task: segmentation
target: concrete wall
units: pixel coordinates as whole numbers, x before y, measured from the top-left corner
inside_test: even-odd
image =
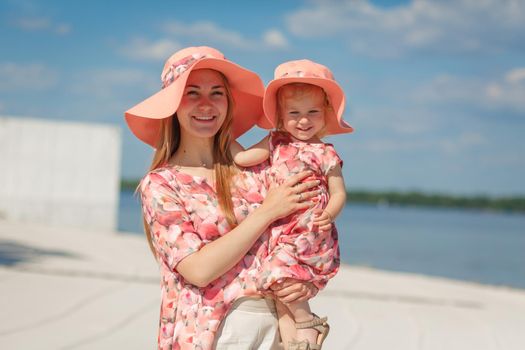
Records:
[[[10,220],[42,223],[48,225],[92,228],[114,230],[117,226],[120,173],[121,145],[121,135],[120,128],[106,125],[0,116],[0,218]]]

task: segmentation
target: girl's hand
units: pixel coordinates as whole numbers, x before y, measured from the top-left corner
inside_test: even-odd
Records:
[[[310,181],[303,183],[299,183],[304,179],[312,175],[312,171],[305,171],[291,177],[284,183],[280,186],[276,187],[272,186],[269,190],[265,199],[259,209],[264,210],[270,217],[272,222],[276,220],[287,216],[299,210],[310,208],[315,204],[310,199],[318,195],[320,190],[310,190],[319,184],[319,180]]]
[[[315,210],[314,214],[316,215],[314,219],[314,225],[318,226],[320,231],[329,231],[332,227],[333,218],[331,214],[327,211],[326,210],[318,209],[319,210]]]
[[[318,291],[317,287],[310,282],[301,281],[291,278],[286,278],[280,283],[274,283],[270,288],[273,292],[276,298],[282,302],[282,303],[287,304],[294,302],[299,302],[306,301],[310,299],[316,295]]]

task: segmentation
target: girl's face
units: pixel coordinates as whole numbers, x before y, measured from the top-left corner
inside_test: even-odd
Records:
[[[212,138],[218,132],[226,117],[228,109],[228,101],[226,88],[222,76],[219,72],[209,69],[199,69],[191,72],[188,78],[177,112],[177,117],[179,121],[182,133],[199,138]]]
[[[299,96],[293,96],[284,98],[283,102],[280,106],[279,113],[284,130],[288,132],[295,139],[301,141],[318,141],[318,133],[322,130],[325,125],[325,97],[321,87],[319,90],[315,89],[304,93]]]

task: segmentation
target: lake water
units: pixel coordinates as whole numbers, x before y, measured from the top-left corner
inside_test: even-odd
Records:
[[[367,266],[380,269],[418,273],[496,285],[503,285],[525,289],[525,215],[464,210],[430,209],[406,207],[379,207],[368,205],[352,205],[347,206],[336,221],[339,232],[342,261],[351,265]],[[142,233],[139,203],[131,192],[122,192],[120,197],[119,218],[119,231]]]

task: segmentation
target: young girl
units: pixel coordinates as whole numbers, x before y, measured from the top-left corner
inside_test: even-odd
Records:
[[[320,181],[316,207],[293,214],[274,223],[269,244],[269,255],[262,263],[255,278],[260,290],[266,290],[284,278],[291,278],[312,282],[319,288],[323,288],[328,280],[335,275],[339,267],[339,253],[336,228],[332,224],[344,206],[346,199],[346,192],[341,170],[342,162],[332,145],[321,141],[321,137],[332,134],[353,132],[352,127],[342,120],[344,105],[344,93],[335,81],[331,72],[324,66],[308,60],[285,62],[276,68],[274,80],[267,87],[263,102],[266,119],[259,121],[259,126],[266,128],[278,127],[257,144],[245,151],[238,143],[232,143],[232,152],[236,165],[251,166],[270,159],[270,175],[276,183],[282,183],[291,176],[305,170],[313,171],[312,178]],[[330,330],[325,318],[321,319],[311,312],[307,302],[294,302],[286,305],[295,322],[296,333],[293,341],[288,342],[288,349],[319,349]],[[286,329],[281,328],[284,344],[289,335]],[[304,199],[299,194],[296,199],[300,202]],[[277,310],[283,312],[282,307]]]

